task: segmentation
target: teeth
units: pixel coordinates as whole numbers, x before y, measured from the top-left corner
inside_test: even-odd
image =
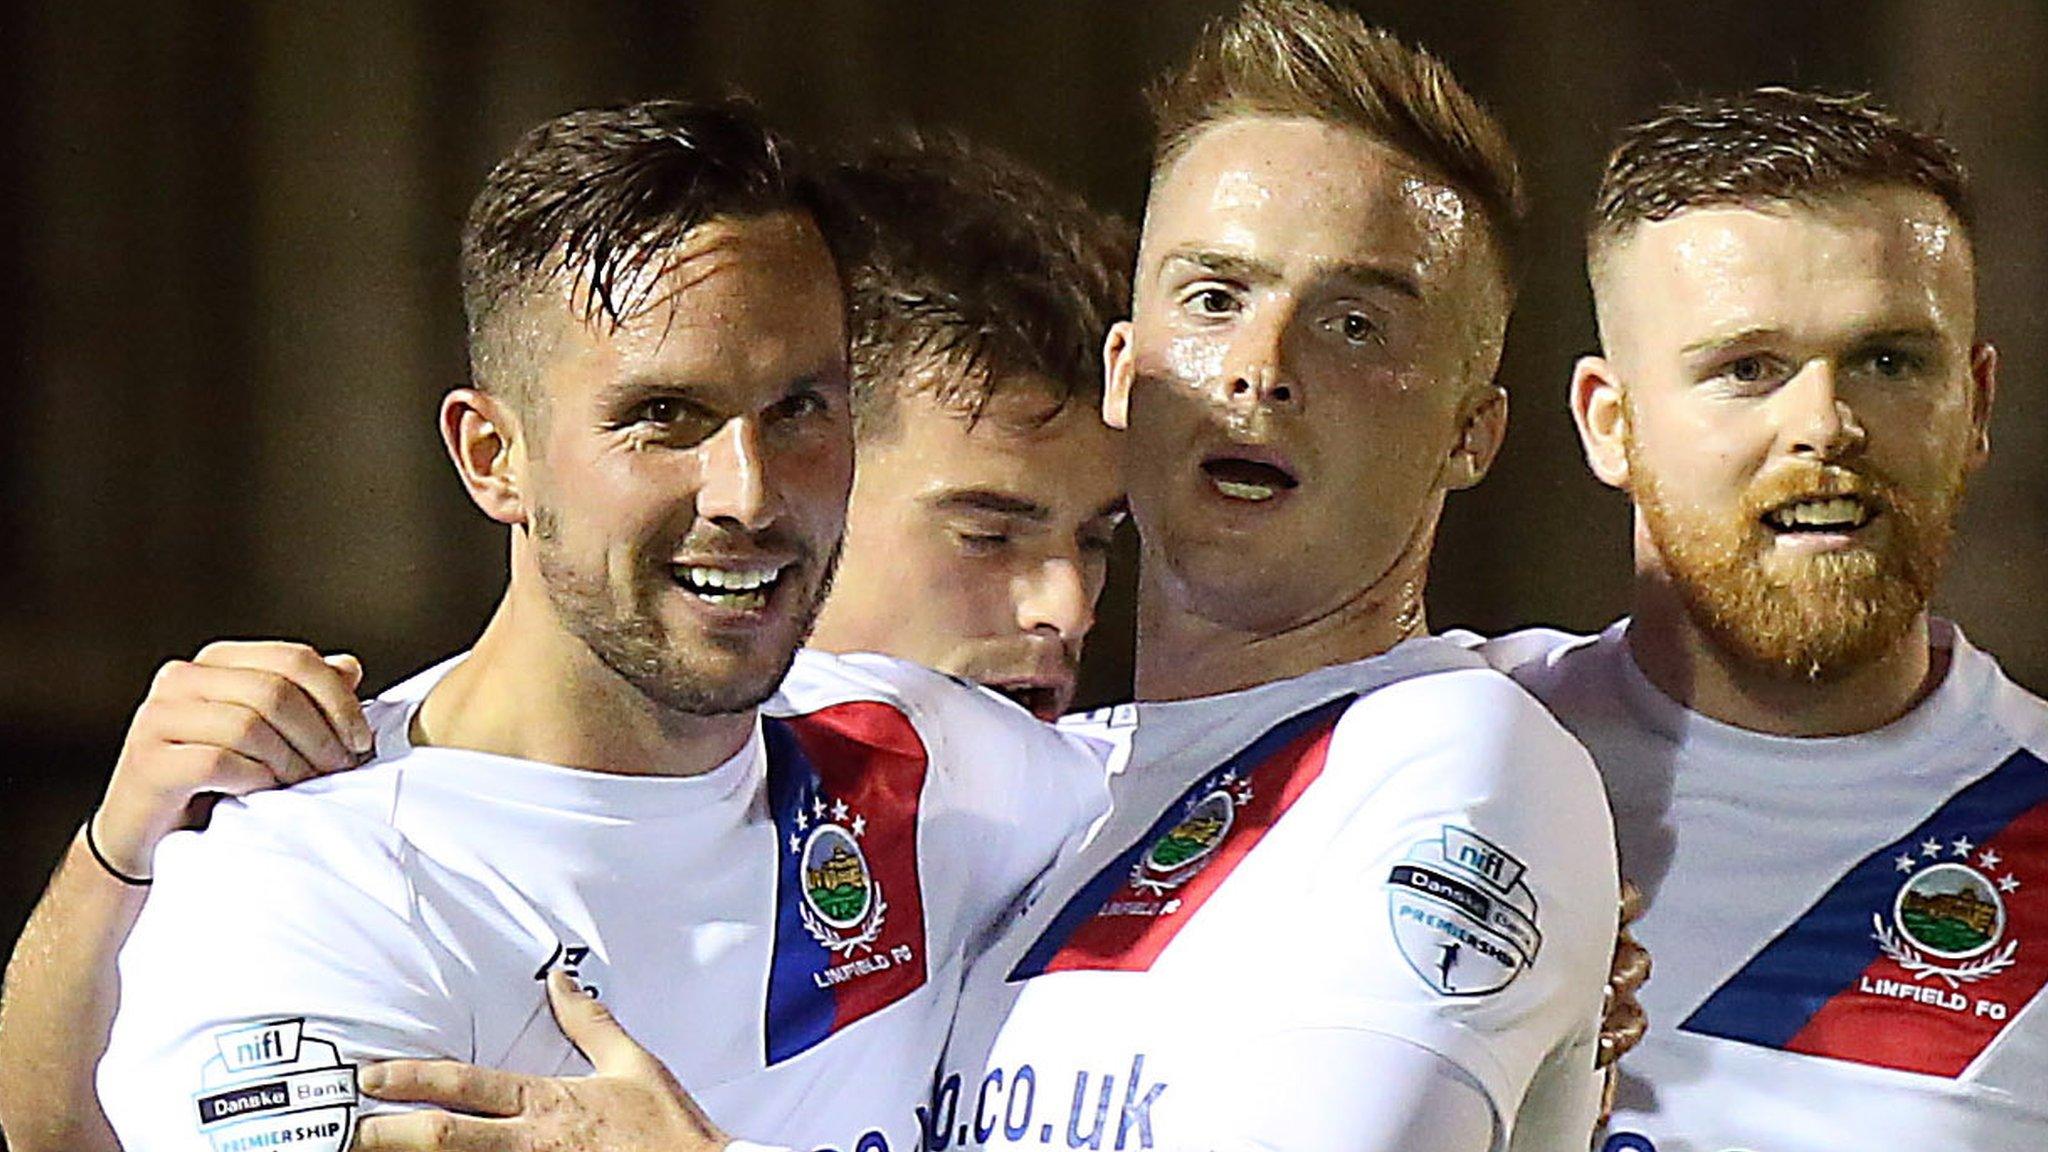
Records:
[[[735,592],[755,591],[772,582],[779,574],[781,568],[747,569],[725,569],[709,567],[689,566],[682,570],[686,582],[700,589],[717,589]]]
[[[1221,493],[1231,498],[1250,501],[1263,501],[1271,499],[1277,494],[1277,490],[1269,486],[1217,478],[1212,481]]]
[[[1868,518],[1868,512],[1862,503],[1854,499],[1843,497],[1829,499],[1805,501],[1774,510],[1769,517],[1773,523],[1783,527],[1830,527],[1837,526],[1860,527]]]
[[[705,601],[722,607],[746,611],[758,610],[766,606],[774,582],[780,575],[782,568],[732,569],[698,566],[682,566],[677,569],[680,584],[690,593]]]

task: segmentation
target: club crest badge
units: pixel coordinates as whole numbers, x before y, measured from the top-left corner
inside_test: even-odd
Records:
[[[867,831],[865,817],[852,812],[843,800],[828,803],[822,796],[814,796],[808,808],[797,811],[797,829],[789,838],[788,849],[797,856],[801,877],[801,917],[804,927],[819,944],[843,959],[871,951],[881,934],[888,909],[879,878],[875,876],[860,843]]]
[[[1215,787],[1189,800],[1181,819],[1151,844],[1133,865],[1129,882],[1136,891],[1153,896],[1165,895],[1181,886],[1203,869],[1227,838],[1236,821],[1238,810],[1253,799],[1249,782],[1228,773],[1218,779]]]
[[[1882,951],[1917,981],[1940,980],[1951,989],[1995,976],[2016,964],[2020,941],[2008,936],[2007,896],[2020,890],[2021,881],[1995,849],[1980,849],[1965,836],[1947,840],[1930,836],[1919,844],[1906,846],[1894,860],[1894,872],[1904,876],[1888,908],[1872,914],[1873,937]]]
[[[1394,941],[1412,970],[1432,989],[1446,996],[1480,996],[1503,990],[1534,962],[1541,946],[1536,901],[1526,880],[1526,866],[1505,850],[1468,829],[1446,825],[1437,838],[1420,842],[1392,869],[1386,884]]]

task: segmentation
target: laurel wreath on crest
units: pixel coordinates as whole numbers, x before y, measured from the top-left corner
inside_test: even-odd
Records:
[[[1881,914],[1873,914],[1873,924],[1882,950],[1918,981],[1937,975],[1953,990],[1962,984],[1987,978],[2014,965],[2019,940],[2009,940],[2003,949],[1965,965],[1949,967],[1933,963],[1891,931]]]
[[[819,944],[844,958],[851,958],[855,950],[872,951],[874,942],[878,939],[888,907],[883,897],[880,880],[870,877],[869,890],[871,905],[860,933],[850,936],[842,935],[825,923],[815,914],[807,901],[798,901],[803,925]]]

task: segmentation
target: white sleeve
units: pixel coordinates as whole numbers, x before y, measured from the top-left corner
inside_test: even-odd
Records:
[[[1493,1111],[1485,1090],[1447,1060],[1402,1038],[1367,1030],[1331,1026],[1303,1028],[1258,1039],[1238,1053],[1240,1066],[1257,1068],[1268,1083],[1289,1085],[1286,1092],[1247,1092],[1228,1084],[1206,1085],[1192,1080],[1176,1086],[1215,1103],[1208,1114],[1214,1121],[1213,1135],[1199,1146],[1217,1152],[1290,1152],[1309,1149],[1382,1150],[1405,1152],[1475,1152],[1488,1147],[1494,1132]]]
[[[1598,777],[1587,754],[1534,700],[1497,672],[1466,671],[1419,678],[1365,696],[1338,724],[1325,773],[1373,781],[1331,843],[1309,897],[1292,1018],[1273,1021],[1274,1047],[1297,1043],[1352,1058],[1323,1072],[1330,1083],[1349,1083],[1369,1132],[1407,1116],[1408,1102],[1383,1092],[1366,1033],[1395,1038],[1439,1058],[1476,1088],[1494,1116],[1493,1138],[1459,1145],[1465,1149],[1504,1148],[1525,1104],[1573,1113],[1539,1122],[1590,1134],[1597,1086],[1593,1055],[1616,915],[1616,876],[1611,821]],[[1361,1143],[1334,1131],[1296,1147],[1405,1148],[1414,1145]],[[1279,1078],[1283,1094],[1323,1111],[1349,1097],[1317,1098]],[[1547,1083],[1561,1073],[1571,1085]]]
[[[364,1060],[401,1056],[473,1058],[469,1022],[417,917],[398,860],[402,846],[385,826],[316,801],[280,792],[250,803],[222,802],[207,832],[172,835],[158,849],[155,887],[119,959],[120,1007],[97,1079],[102,1104],[127,1152],[338,1152],[348,1144],[360,1109],[354,1070]]]

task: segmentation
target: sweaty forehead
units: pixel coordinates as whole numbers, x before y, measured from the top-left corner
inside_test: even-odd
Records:
[[[1402,271],[1425,285],[1449,275],[1483,240],[1481,218],[1466,197],[1401,154],[1358,131],[1313,120],[1243,117],[1205,128],[1157,174],[1148,204],[1142,243],[1142,273],[1152,276],[1172,253],[1196,246],[1246,255],[1293,273],[1309,274],[1320,265],[1368,263]]]
[[[1973,257],[1960,225],[1936,196],[1905,189],[1873,189],[1815,204],[1703,207],[1637,227],[1604,254],[1594,275],[1603,328],[1628,333],[1645,324],[1682,323],[1693,327],[1736,330],[1752,327],[1823,330],[1893,326],[1969,327],[1973,322]]]

